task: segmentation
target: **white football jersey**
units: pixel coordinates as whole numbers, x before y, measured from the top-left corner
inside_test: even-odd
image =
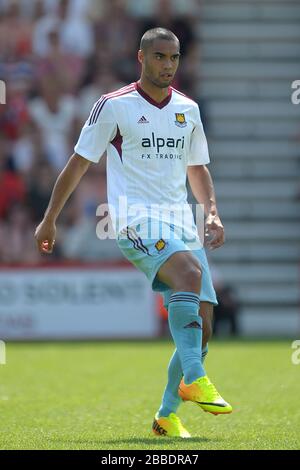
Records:
[[[79,155],[93,162],[98,162],[105,151],[107,151],[107,170],[108,202],[115,212],[114,230],[118,233],[126,226],[137,222],[145,216],[145,212],[131,209],[141,207],[148,209],[152,218],[156,218],[155,206],[187,205],[186,175],[188,165],[204,165],[209,163],[209,157],[206,138],[204,132],[197,103],[170,86],[167,98],[160,103],[155,102],[141,88],[138,83],[133,83],[115,92],[104,95],[95,104],[81,132],[75,151]],[[120,207],[124,207],[124,201],[127,202],[128,211],[125,219]],[[164,216],[160,212],[159,218],[164,221]]]

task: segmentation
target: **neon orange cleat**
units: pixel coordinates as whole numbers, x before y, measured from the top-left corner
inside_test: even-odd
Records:
[[[221,396],[217,391],[215,387],[210,381],[206,375],[197,379],[191,384],[187,385],[184,383],[184,379],[182,379],[179,388],[178,393],[181,398],[185,401],[190,401],[194,402],[204,410],[204,411],[209,412],[215,415],[222,414],[228,414],[232,412],[232,406],[224,400]]]

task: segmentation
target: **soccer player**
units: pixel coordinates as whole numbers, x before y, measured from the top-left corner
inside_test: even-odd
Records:
[[[190,437],[176,413],[181,401],[192,401],[205,411],[215,414],[229,414],[233,409],[219,394],[207,376],[203,364],[211,331],[213,307],[217,302],[203,245],[200,241],[190,208],[187,204],[186,177],[188,177],[193,193],[198,202],[204,205],[206,217],[206,230],[211,235],[208,246],[211,250],[224,244],[224,230],[217,211],[213,182],[206,166],[209,162],[207,144],[202,125],[198,105],[192,100],[170,86],[177,69],[180,55],[179,39],[170,31],[160,27],[148,31],[142,36],[138,59],[142,67],[141,76],[138,81],[111,93],[102,96],[95,104],[82,130],[74,153],[57,179],[43,220],[36,229],[35,236],[39,251],[51,254],[55,240],[57,218],[67,200],[92,162],[96,163],[107,150],[108,202],[114,209],[117,242],[124,255],[149,278],[154,290],[163,293],[168,310],[169,326],[176,348],[168,366],[168,380],[160,408],[155,416],[152,429],[158,436],[171,436]],[[170,222],[170,214],[156,209],[162,206],[183,208],[185,218],[175,217],[175,222]],[[120,197],[126,199],[129,208],[125,218],[120,206]],[[148,211],[131,210],[135,205],[141,206]]]

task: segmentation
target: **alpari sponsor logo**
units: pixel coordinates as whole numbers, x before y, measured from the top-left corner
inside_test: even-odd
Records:
[[[156,137],[154,132],[152,132],[151,137],[152,138],[143,138],[142,141],[142,147],[147,148],[155,148],[158,154],[160,153],[160,150],[164,148],[164,147],[176,149],[184,149],[185,140],[184,135],[183,137],[178,139],[170,138]]]

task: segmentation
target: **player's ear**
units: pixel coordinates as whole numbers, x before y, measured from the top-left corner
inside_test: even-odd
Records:
[[[138,52],[138,59],[139,63],[141,63],[142,65],[144,58],[144,54],[142,50],[140,49]]]

